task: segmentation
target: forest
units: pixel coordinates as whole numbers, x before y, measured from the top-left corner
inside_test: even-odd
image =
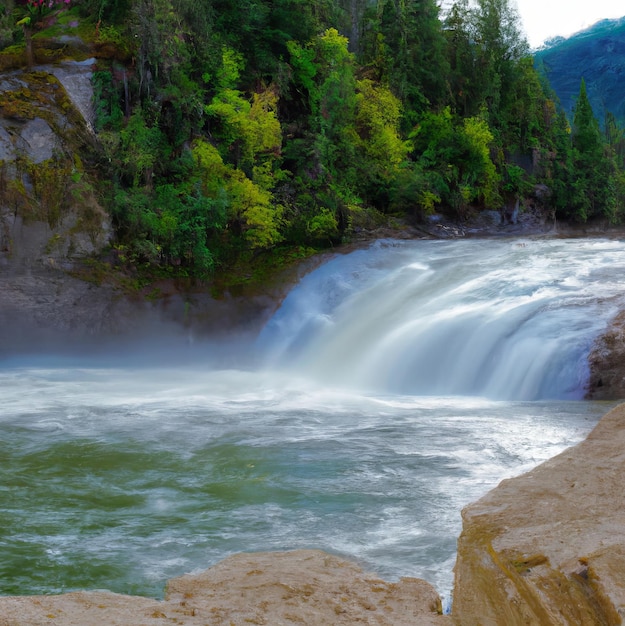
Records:
[[[582,79],[572,115],[567,118],[546,78],[537,70],[514,8],[508,0],[458,0],[443,12],[433,0],[53,0],[10,0],[0,12],[0,50],[28,50],[62,14],[81,24],[81,36],[93,42],[97,66],[94,72],[96,145],[81,156],[80,164],[114,223],[117,255],[130,263],[190,275],[208,275],[242,257],[278,248],[317,249],[348,241],[358,230],[372,228],[391,217],[422,223],[434,212],[460,222],[479,211],[537,204],[555,220],[618,222],[625,216],[625,135],[620,120],[609,114],[600,124],[594,115]]]

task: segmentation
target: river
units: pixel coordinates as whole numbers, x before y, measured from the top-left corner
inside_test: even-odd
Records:
[[[450,602],[456,541],[461,529],[460,509],[506,478],[521,473],[582,439],[612,404],[582,401],[588,376],[587,356],[594,340],[624,303],[625,245],[616,239],[528,240],[378,241],[366,249],[335,257],[301,280],[260,334],[250,342],[186,340],[172,352],[172,341],[155,336],[149,343],[74,356],[30,355],[0,361],[0,594],[58,593],[76,589],[108,589],[116,592],[162,597],[166,579],[206,568],[230,554],[242,551],[318,548],[355,559],[367,569],[392,581],[403,575],[425,578]]]

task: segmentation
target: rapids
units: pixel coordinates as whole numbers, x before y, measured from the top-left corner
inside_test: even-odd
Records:
[[[527,240],[508,241],[380,241],[365,249],[337,256],[301,280],[252,344],[199,342],[181,345],[173,360],[170,341],[155,336],[148,347],[63,359],[48,356],[6,359],[0,363],[0,594],[56,593],[85,587],[161,597],[166,579],[207,567],[233,552],[315,547],[353,558],[382,577],[418,576],[431,582],[447,600],[451,597],[456,540],[461,528],[460,509],[505,478],[527,470],[583,438],[611,405],[581,401],[588,376],[587,356],[594,340],[623,304],[625,245],[619,240]]]

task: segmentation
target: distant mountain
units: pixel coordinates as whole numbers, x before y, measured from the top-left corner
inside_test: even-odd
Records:
[[[552,40],[534,54],[537,68],[542,68],[552,87],[558,96],[565,111],[571,120],[580,87],[581,77],[585,79],[589,98],[597,118],[602,125],[607,111],[613,113],[621,123],[625,125],[625,17],[615,20],[603,20],[593,26],[566,39],[561,37]]]

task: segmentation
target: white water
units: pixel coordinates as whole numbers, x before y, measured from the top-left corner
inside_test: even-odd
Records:
[[[622,300],[624,252],[622,242],[601,240],[489,241],[461,242],[380,242],[371,249],[338,258],[303,280],[262,334],[260,344],[276,366],[294,368],[317,380],[367,391],[432,395],[479,395],[495,399],[577,399],[583,396],[583,387],[588,375],[586,359],[591,343]]]
[[[236,368],[219,368],[229,344],[189,346],[178,367],[154,368],[158,346],[156,337],[146,364],[100,361],[13,360],[0,369],[0,593],[58,592],[77,588],[100,588],[159,596],[167,578],[206,567],[235,551],[314,547],[359,559],[365,567],[391,580],[406,575],[427,578],[449,599],[461,509],[503,479],[526,470],[581,439],[610,405],[580,401],[588,373],[586,360],[592,341],[622,304],[625,244],[606,240],[386,242],[334,259],[310,275],[293,291]]]

